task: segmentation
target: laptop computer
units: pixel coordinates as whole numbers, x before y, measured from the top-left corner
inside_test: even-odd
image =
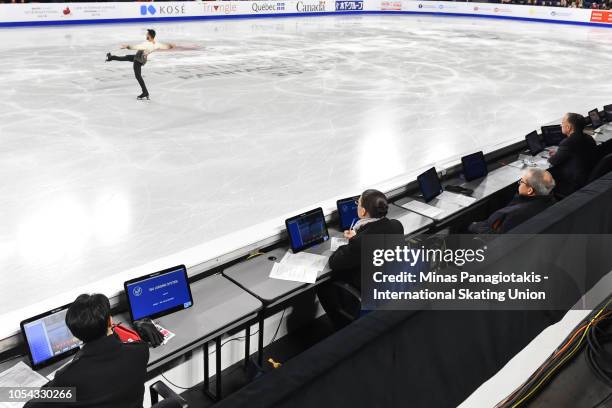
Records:
[[[181,265],[129,280],[123,283],[128,302],[128,308],[132,321],[148,318],[152,319],[173,313],[193,306],[193,300],[185,265]]]
[[[561,125],[549,125],[547,126],[542,126],[541,129],[543,138],[546,146],[554,146],[559,144],[563,140],[565,136],[563,135]]]
[[[593,129],[596,129],[602,125],[603,123],[599,115],[598,109],[594,109],[590,111],[589,110],[588,115],[590,119],[591,125]]]
[[[421,192],[425,201],[428,202],[432,200],[440,194],[442,193],[443,189],[435,167],[433,167],[416,177]]]
[[[72,335],[65,322],[66,314],[70,304],[68,304],[27,319],[20,323],[21,330],[31,363],[32,368],[36,370],[42,368],[76,353],[83,342]]]
[[[337,201],[337,208],[339,219],[339,227],[340,231],[348,230],[357,222],[358,218],[357,209],[359,196],[355,196],[353,197],[345,198]]]
[[[329,240],[329,235],[327,226],[322,209],[321,207],[287,219],[286,218],[285,223],[292,251],[295,253],[302,251],[325,241]]]
[[[481,151],[462,157],[461,160],[463,169],[463,173],[466,181],[471,181],[480,178],[485,177],[488,173],[487,165],[485,159],[483,152]]]
[[[604,107],[605,119],[607,122],[611,122],[612,120],[612,104],[608,105],[605,105]]]
[[[535,130],[524,137],[527,143],[527,146],[532,156],[534,156],[544,150],[544,145],[543,145],[539,135],[538,134]]]

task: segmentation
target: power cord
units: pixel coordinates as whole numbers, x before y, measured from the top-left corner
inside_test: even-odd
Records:
[[[278,334],[283,320],[285,315],[286,309],[283,309],[279,323],[276,329],[272,339],[269,344],[272,344],[275,340]],[[182,387],[169,380],[160,369],[159,375],[166,381],[171,385],[179,389],[184,390],[190,390],[191,387],[188,388]],[[221,347],[230,342],[235,341],[239,341],[244,339],[248,336],[244,335],[246,336],[241,336],[228,339],[221,344]],[[259,329],[258,329],[249,336],[253,336],[259,333]],[[211,355],[215,353],[216,349],[208,353]]]

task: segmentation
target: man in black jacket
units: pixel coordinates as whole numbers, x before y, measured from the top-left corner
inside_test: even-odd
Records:
[[[66,323],[73,335],[83,341],[84,345],[69,364],[58,371],[53,380],[42,387],[75,387],[76,403],[47,403],[30,400],[24,408],[80,407],[111,408],[142,408],[149,353],[148,345],[143,342],[122,343],[118,337],[111,331],[112,323],[109,300],[106,296],[99,294],[89,295],[85,294],[79,296],[69,308],[66,315]]]
[[[362,242],[365,236],[372,235],[404,235],[404,228],[398,220],[391,220],[386,217],[388,210],[388,204],[386,196],[382,192],[375,190],[365,190],[359,198],[357,211],[359,220],[352,229],[344,232],[345,237],[349,240],[347,245],[340,246],[331,256],[329,260],[329,265],[332,270],[332,279],[346,282],[359,291],[361,290],[361,258]],[[341,307],[342,299],[334,289],[333,283],[328,283],[320,286],[317,292],[321,304],[332,321],[339,327],[346,323],[346,318],[337,312]]]
[[[562,196],[566,196],[571,194],[582,187],[586,184],[590,173],[596,163],[597,158],[596,151],[596,143],[592,137],[583,133],[585,122],[583,115],[573,113],[568,113],[563,117],[562,124],[562,131],[566,138],[560,143],[557,151],[548,159],[552,167],[550,171],[555,179],[557,186],[555,192]]]
[[[519,182],[518,193],[506,207],[496,211],[484,221],[475,222],[468,226],[468,230],[473,233],[485,234],[504,233],[510,230],[554,204],[555,200],[551,193],[555,185],[555,181],[549,172],[538,168],[528,169]]]

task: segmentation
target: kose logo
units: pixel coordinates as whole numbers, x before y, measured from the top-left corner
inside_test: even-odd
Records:
[[[325,12],[325,1],[321,1],[320,0],[318,4],[307,4],[301,1],[298,1],[296,7],[297,11],[300,12]]]
[[[278,3],[262,3],[264,4],[258,3],[253,3],[252,6],[252,10],[255,12],[265,12],[284,11],[285,9],[285,3],[281,2],[276,2]]]
[[[148,15],[155,15],[159,12],[160,15],[181,15],[185,14],[185,5],[166,6],[166,5],[162,6],[158,6],[158,8],[152,5],[146,6],[148,5],[140,5],[140,14],[144,16]]]
[[[335,6],[336,4],[336,11],[359,11],[363,10],[363,1],[359,0],[355,0],[357,1],[336,1]]]

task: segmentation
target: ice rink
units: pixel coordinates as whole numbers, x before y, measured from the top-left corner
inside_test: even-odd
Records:
[[[523,137],[528,132],[571,111],[583,112],[612,102],[612,29],[468,18],[369,15],[295,18],[216,20],[196,22],[0,29],[0,217],[1,313],[5,313],[147,264],[166,256],[164,263],[183,262],[176,254],[195,248],[207,248],[198,255],[204,260],[216,255],[204,245],[233,232],[239,246],[242,229],[256,225],[281,227],[285,215],[403,177],[411,178],[422,168],[481,149],[487,151]],[[155,53],[142,71],[153,100],[141,103],[134,99],[140,93],[129,62],[104,63],[106,51],[118,52],[119,44],[143,42],[144,28],[156,28],[159,41],[176,43],[184,49]]]

